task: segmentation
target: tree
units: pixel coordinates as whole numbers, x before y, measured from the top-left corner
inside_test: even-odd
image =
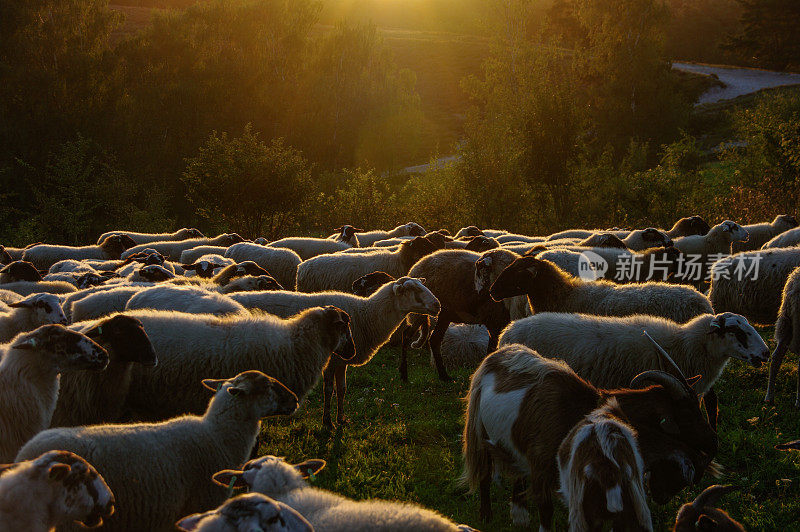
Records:
[[[212,133],[195,157],[189,158],[182,179],[188,190],[187,199],[196,207],[196,213],[203,218],[216,230],[232,230],[251,237],[264,236],[271,239],[284,235],[292,229],[296,230],[314,193],[314,184],[311,178],[310,166],[299,151],[284,144],[283,139],[275,139],[266,145],[248,124],[241,137],[229,138],[227,133]]]
[[[791,66],[800,67],[800,40],[797,35],[800,30],[800,3],[796,0],[737,0],[742,6],[741,24],[744,28],[738,35],[731,36],[725,47],[740,54],[762,66],[778,70],[785,70]]]

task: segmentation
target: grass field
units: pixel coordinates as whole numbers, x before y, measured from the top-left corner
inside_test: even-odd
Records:
[[[477,496],[467,494],[456,482],[461,470],[461,432],[463,428],[464,402],[471,370],[454,371],[454,383],[439,382],[428,362],[427,352],[418,351],[412,354],[409,383],[400,381],[396,367],[397,349],[389,347],[382,349],[366,367],[349,369],[346,412],[351,424],[331,432],[321,428],[321,389],[315,390],[293,419],[266,421],[259,454],[275,454],[296,462],[311,457],[327,459],[328,465],[315,480],[317,485],[358,499],[376,497],[421,503],[464,523],[486,530],[513,530],[508,515],[508,488],[493,487],[495,521],[488,526],[479,522]],[[773,449],[775,443],[800,437],[800,412],[794,408],[794,386],[797,376],[797,356],[785,358],[774,408],[762,404],[767,378],[767,365],[757,370],[733,360],[717,385],[720,402],[720,451],[716,459],[726,470],[724,477],[716,481],[706,476],[701,487],[683,492],[666,507],[652,506],[655,530],[666,530],[672,523],[678,507],[714,482],[739,485],[740,491],[723,499],[721,505],[750,530],[800,530],[800,453],[782,453]],[[557,508],[555,530],[566,530],[564,508]]]

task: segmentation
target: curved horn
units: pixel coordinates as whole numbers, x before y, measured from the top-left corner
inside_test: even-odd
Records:
[[[664,387],[673,399],[678,399],[694,395],[690,387],[685,383],[680,382],[676,377],[666,372],[658,370],[649,370],[636,375],[631,381],[629,388],[638,388],[643,386],[649,381]]]
[[[722,485],[716,484],[707,488],[696,498],[692,504],[693,508],[700,509],[707,506],[715,506],[721,497],[729,493],[738,489],[736,486],[730,485]]]
[[[685,375],[669,355],[645,330],[643,333],[654,345],[659,355],[659,365],[662,371],[672,371],[679,381],[682,381],[684,385],[688,386]],[[667,368],[665,369],[661,363],[666,362]]]

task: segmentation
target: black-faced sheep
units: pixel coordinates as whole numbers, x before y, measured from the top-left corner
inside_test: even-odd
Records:
[[[32,263],[24,261],[15,261],[8,264],[0,270],[0,284],[12,283],[21,281],[34,282],[38,282],[44,280],[41,274]]]

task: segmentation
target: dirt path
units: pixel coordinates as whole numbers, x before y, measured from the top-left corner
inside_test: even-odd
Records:
[[[713,103],[752,93],[767,88],[789,85],[800,84],[800,74],[778,72],[763,70],[734,67],[716,66],[687,63],[673,63],[673,69],[699,74],[710,75],[716,75],[725,86],[712,88],[701,96],[697,104]]]

